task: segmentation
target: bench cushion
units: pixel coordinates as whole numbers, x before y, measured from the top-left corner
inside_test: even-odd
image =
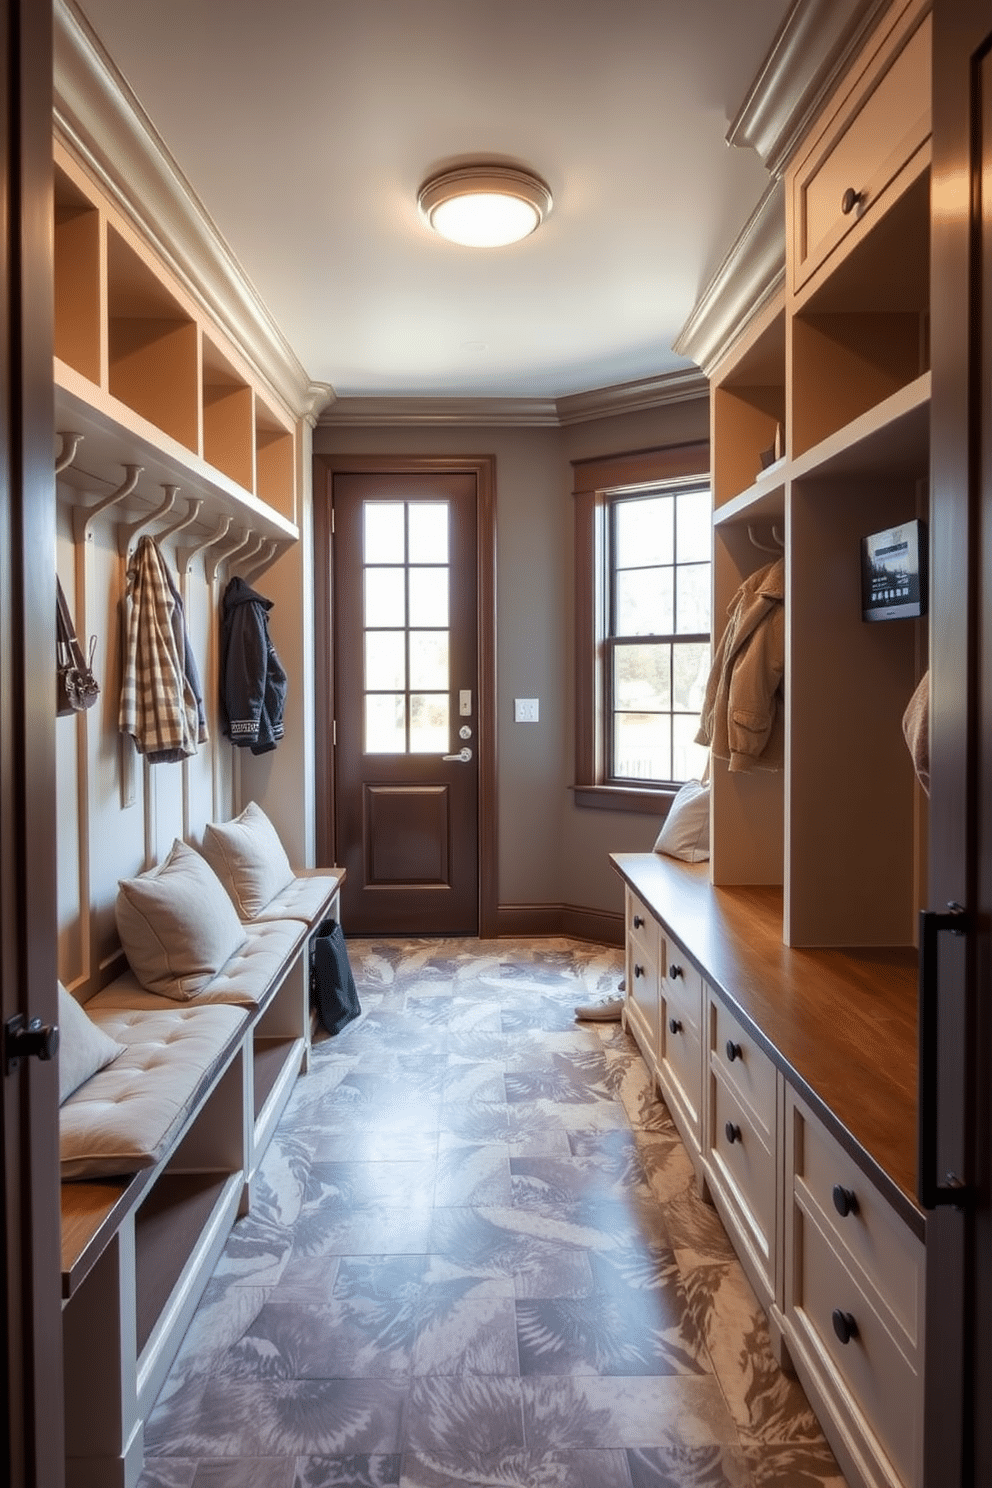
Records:
[[[194,849],[177,839],[166,859],[155,868],[130,880],[121,880],[116,903],[116,919],[122,945],[130,966],[147,991],[182,1001],[202,991],[244,940],[244,931],[227,893],[204,858]]]
[[[254,917],[256,923],[279,919],[291,919],[303,922],[308,927],[312,925],[338,887],[338,880],[335,876],[319,875],[309,875],[291,879]]]
[[[293,872],[279,836],[269,819],[253,800],[230,822],[206,825],[202,848],[203,854],[227,892],[241,920],[252,920],[293,878]]]
[[[216,975],[186,1006],[229,1004],[253,1010],[259,1006],[305,936],[305,926],[297,920],[275,920],[244,925],[245,940]],[[148,992],[129,970],[86,1003],[86,1010],[95,1015],[97,1010],[128,1009],[167,1009],[178,1005],[173,999]]]
[[[168,1150],[204,1082],[248,1016],[240,1007],[194,1007],[173,1005],[162,1011],[101,1010],[93,998],[86,1007],[93,1021],[109,1038],[124,1046],[123,1053],[79,1087],[60,1107],[61,1176],[67,1178],[125,1175],[156,1164]]]

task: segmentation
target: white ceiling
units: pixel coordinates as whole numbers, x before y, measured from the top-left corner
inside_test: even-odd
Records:
[[[768,182],[754,152],[728,148],[724,136],[790,5],[785,0],[319,0],[82,0],[83,9],[312,379],[331,384],[338,397],[370,395],[554,397],[662,374],[687,365],[670,350],[674,339]],[[508,249],[481,251],[456,247],[433,236],[420,221],[415,199],[422,180],[444,162],[471,155],[497,156],[535,169],[552,187],[555,209],[536,235]]]

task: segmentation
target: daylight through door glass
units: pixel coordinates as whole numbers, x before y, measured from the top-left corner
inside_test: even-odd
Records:
[[[364,655],[364,732],[366,753],[446,753],[450,745],[449,595],[450,586],[448,502],[364,501],[363,506]]]

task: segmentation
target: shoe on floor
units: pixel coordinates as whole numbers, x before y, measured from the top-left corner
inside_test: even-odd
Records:
[[[608,1022],[620,1021],[624,1005],[624,996],[617,995],[596,1003],[575,1007],[575,1020],[586,1021]]]

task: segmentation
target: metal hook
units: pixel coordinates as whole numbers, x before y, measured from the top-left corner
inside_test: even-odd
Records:
[[[77,454],[79,445],[85,436],[81,433],[66,431],[60,433],[61,445],[60,452],[55,463],[55,475],[58,476],[72,464]]]
[[[181,566],[183,576],[187,576],[190,572],[194,559],[199,555],[205,552],[225,538],[232,524],[233,518],[229,516],[223,518],[217,530],[203,542],[188,551]]]
[[[251,582],[269,567],[281,550],[282,544],[277,540],[272,540],[265,546],[265,550],[262,555],[257,561],[246,568],[244,564],[240,566],[240,576],[247,582]]]
[[[119,527],[119,550],[122,557],[129,559],[134,549],[135,539],[161,517],[165,516],[173,509],[179,490],[178,486],[166,485],[162,487],[166,493],[165,498],[159,506],[132,524]]]
[[[252,541],[252,534],[251,529],[246,529],[243,537],[233,545],[223,549],[205,564],[206,575],[208,583],[212,584],[216,578],[221,565],[230,558],[236,555],[249,546]]]
[[[94,520],[103,512],[124,499],[133,492],[144,468],[138,465],[125,465],[126,478],[122,485],[91,508],[79,508],[77,514],[79,519],[77,535],[82,542],[91,541]]]
[[[252,566],[250,560],[254,560],[266,545],[266,540],[263,534],[257,538],[253,545],[242,552],[240,549],[238,550],[241,555],[240,560],[237,566],[240,576],[244,578],[245,564],[247,560],[249,569]]]
[[[781,554],[784,549],[784,543],[779,536],[776,528],[772,526],[772,535],[775,540],[774,544],[770,545],[759,540],[752,525],[748,523],[747,532],[751,544],[761,552]]]
[[[197,519],[203,504],[203,499],[198,499],[190,503],[186,516],[169,525],[158,534],[158,542],[162,542],[193,524]]]

